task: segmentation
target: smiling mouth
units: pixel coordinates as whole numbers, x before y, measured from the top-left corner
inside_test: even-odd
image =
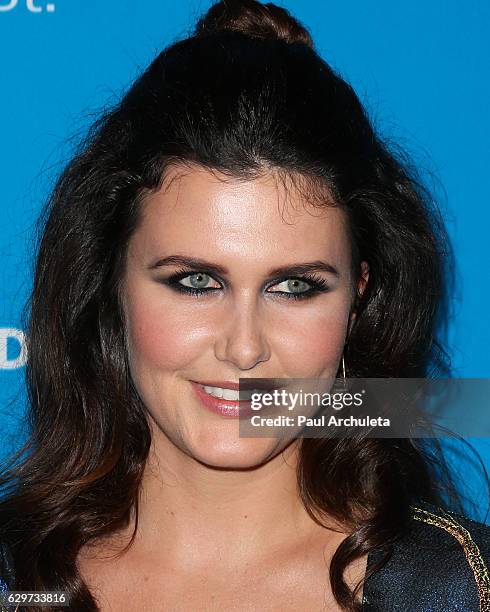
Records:
[[[200,384],[202,383],[197,383],[207,394],[217,399],[236,402],[241,401],[250,401],[254,397],[261,396],[274,390],[273,388],[263,389],[258,388],[242,389],[231,389],[223,387],[216,387]]]

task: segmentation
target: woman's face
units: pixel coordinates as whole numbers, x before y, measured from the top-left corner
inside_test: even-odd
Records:
[[[239,378],[331,378],[336,376],[352,314],[353,287],[363,291],[367,275],[352,278],[349,240],[344,211],[338,208],[312,209],[292,186],[287,189],[272,173],[251,181],[234,180],[197,166],[175,166],[167,171],[164,186],[145,201],[140,225],[130,240],[122,293],[131,373],[136,388],[147,409],[154,440],[175,452],[182,452],[208,465],[232,468],[255,467],[279,453],[287,443],[283,439],[239,437],[238,420],[206,409],[195,390],[194,382],[225,381],[238,383]],[[315,269],[305,273],[292,269],[312,263]]]

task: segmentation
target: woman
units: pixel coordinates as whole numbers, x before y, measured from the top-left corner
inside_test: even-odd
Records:
[[[423,377],[445,370],[446,359],[433,330],[443,298],[447,246],[441,220],[415,175],[376,135],[355,93],[316,53],[308,32],[282,8],[246,0],[217,2],[198,23],[194,35],[163,50],[117,105],[97,121],[80,151],[63,172],[50,199],[43,224],[29,314],[27,379],[33,433],[23,459],[4,474],[0,518],[4,585],[15,590],[67,591],[72,610],[445,610],[488,610],[490,593],[487,565],[490,551],[489,528],[445,509],[436,450],[411,439],[378,439],[362,435],[341,439],[239,437],[235,396],[240,378]]]

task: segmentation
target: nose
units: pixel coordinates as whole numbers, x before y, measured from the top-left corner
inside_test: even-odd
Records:
[[[233,303],[231,315],[223,322],[215,344],[215,355],[218,360],[231,363],[240,370],[250,370],[259,363],[269,359],[271,352],[266,336],[265,322],[252,301],[245,298],[238,303]]]

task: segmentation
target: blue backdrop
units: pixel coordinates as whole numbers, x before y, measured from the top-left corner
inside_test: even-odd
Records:
[[[388,0],[345,0],[341,1],[287,0],[281,3],[310,28],[320,54],[354,86],[381,133],[400,142],[421,166],[441,203],[458,262],[454,316],[450,319],[449,338],[456,377],[490,377],[489,351],[490,333],[485,307],[490,301],[487,240],[490,223],[489,121],[490,94],[490,3],[486,0],[443,0],[399,2]],[[33,224],[57,173],[70,155],[72,143],[106,104],[113,102],[162,47],[189,33],[198,15],[209,8],[211,1],[185,0],[0,0],[0,69],[1,164],[2,188],[0,202],[0,419],[3,431],[1,457],[22,442],[25,401],[22,378],[24,358],[20,311],[30,289]],[[481,482],[473,471],[460,465],[460,482],[468,485],[467,493],[478,501],[482,497]],[[490,440],[474,440],[488,467],[490,463]],[[485,518],[486,507],[480,502],[480,520]]]

